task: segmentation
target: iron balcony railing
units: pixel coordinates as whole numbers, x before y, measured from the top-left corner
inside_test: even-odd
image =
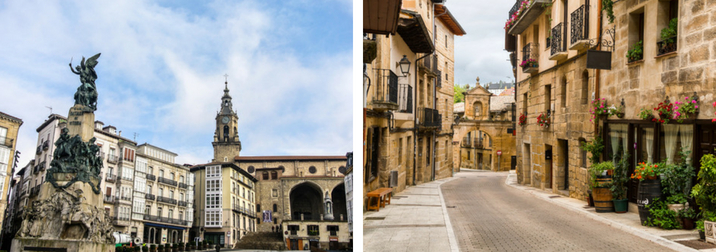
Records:
[[[399,88],[399,112],[406,113],[413,113],[413,91],[412,86],[411,86],[407,84],[401,84]]]
[[[30,197],[33,197],[38,195],[40,190],[40,185],[38,185],[32,188],[30,193]]]
[[[463,147],[469,147],[467,148],[471,147],[471,142],[469,138],[468,137],[464,137],[462,142],[461,145]]]
[[[144,220],[159,222],[174,224],[181,225],[187,225],[187,221],[185,220],[178,219],[153,215],[145,214],[144,216]]]
[[[530,59],[532,55],[531,52],[531,47],[532,43],[527,43],[524,47],[523,45],[522,54],[522,61],[524,61]]]
[[[177,181],[171,179],[160,177],[158,177],[158,182],[173,186],[177,186]]]
[[[40,146],[38,145],[36,149],[36,155],[40,155],[42,152],[42,146]]]
[[[132,201],[131,196],[122,195],[121,197],[120,195],[120,199],[126,201]]]
[[[375,84],[376,90],[376,94],[374,98],[374,102],[386,102],[393,103],[397,104],[398,98],[398,77],[392,70],[388,69],[376,69],[376,76],[375,80],[377,80]]]
[[[430,108],[421,108],[418,112],[418,123],[420,126],[427,127],[440,127],[441,125],[441,115],[440,115],[438,110]]]
[[[108,157],[107,162],[116,164],[118,161],[118,156],[116,155],[108,155]]]
[[[146,174],[146,179],[149,181],[154,181],[156,180],[156,176],[152,174]]]
[[[104,202],[107,203],[115,203],[116,200],[115,196],[105,195],[104,198]]]
[[[178,201],[178,206],[182,207],[186,207],[188,203],[186,202],[188,201]]]
[[[154,200],[155,200],[155,195],[151,194],[145,194],[145,199]]]
[[[133,178],[129,177],[130,178],[121,176],[121,174],[117,176],[117,181],[121,181],[120,182],[124,180],[125,181],[133,181]]]
[[[40,171],[44,171],[46,169],[46,165],[47,161],[45,161],[47,160],[43,161],[39,163],[39,167]]]
[[[187,189],[188,187],[188,185],[184,183],[180,182],[178,184],[179,188]]]
[[[551,51],[551,55],[554,55],[558,53],[566,51],[563,45],[563,34],[562,23],[558,23],[555,27],[552,28]]]
[[[474,147],[478,149],[483,149],[484,147],[483,140],[478,138],[479,139],[473,139],[473,147]]]
[[[522,0],[517,0],[516,2],[510,10],[508,14],[508,18],[510,18],[518,11],[520,6],[522,2]]]
[[[46,151],[49,149],[49,140],[48,142],[47,140],[43,142],[42,147],[43,150]]]
[[[160,202],[171,204],[177,204],[177,200],[175,199],[161,196],[157,196],[157,201]]]
[[[108,173],[105,179],[105,181],[110,182],[115,182],[116,179],[116,175],[109,173]]]
[[[434,54],[432,55],[424,58],[419,62],[422,62],[422,67],[426,68],[429,71],[433,73],[437,74],[438,70],[438,58],[436,54]]]
[[[582,5],[576,10],[571,13],[571,29],[570,44],[574,44],[581,40],[585,40],[588,35],[588,27],[589,29],[588,20],[588,8],[586,5]]]

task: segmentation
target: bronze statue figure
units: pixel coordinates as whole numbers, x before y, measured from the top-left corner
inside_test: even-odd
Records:
[[[96,111],[98,93],[97,93],[95,81],[98,78],[94,68],[98,63],[97,59],[98,59],[101,53],[99,53],[85,60],[84,56],[80,64],[72,68],[72,64],[70,61],[69,65],[72,72],[80,76],[81,85],[77,89],[77,91],[74,96],[75,104],[85,105],[90,111]]]

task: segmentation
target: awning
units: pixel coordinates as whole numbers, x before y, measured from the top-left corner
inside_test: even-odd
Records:
[[[402,2],[401,0],[363,0],[363,33],[388,34],[393,34],[396,32],[398,19]]]
[[[422,17],[418,14],[416,14],[411,18],[400,18],[398,24],[397,33],[401,36],[403,40],[414,53],[431,53],[434,51],[434,47],[431,36],[423,21]]]

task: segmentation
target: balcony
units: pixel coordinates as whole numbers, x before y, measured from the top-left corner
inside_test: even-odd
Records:
[[[0,137],[0,145],[7,146],[5,147],[11,148],[13,147],[14,139],[5,137]]]
[[[156,181],[156,176],[152,174],[146,174],[146,177],[147,181]]]
[[[411,86],[407,84],[401,84],[399,88],[399,112],[404,113],[413,113],[413,91],[412,86]]]
[[[123,177],[120,175],[117,176],[117,181],[120,182],[124,181],[127,182],[132,182],[133,180],[133,178]]]
[[[154,215],[145,214],[144,216],[144,220],[158,222],[173,224],[185,226],[187,225],[187,221],[185,220],[176,219],[167,217],[163,217]]]
[[[539,66],[537,60],[539,57],[539,45],[536,43],[527,43],[522,49],[522,61],[519,66],[523,68],[522,69],[523,73],[528,73],[530,74],[538,72]]]
[[[145,199],[151,200],[155,200],[155,195],[151,194],[145,194]]]
[[[430,75],[434,76],[438,76],[438,59],[436,54],[434,54],[431,56],[426,57],[421,60],[421,64],[419,64],[419,69],[425,71]]]
[[[472,146],[470,139],[468,137],[464,137],[461,143],[461,147],[471,148],[470,147]]]
[[[39,163],[39,167],[40,171],[42,171],[46,170],[46,165],[47,161],[45,161],[47,160],[43,161]]]
[[[30,197],[33,197],[38,195],[40,190],[40,185],[38,185],[34,187],[30,190]]]
[[[581,5],[578,9],[571,13],[571,23],[570,50],[583,50],[589,48],[589,38],[588,40],[589,32],[589,16],[588,9],[585,5]]]
[[[563,34],[563,26],[561,22],[552,28],[552,36],[550,48],[551,53],[549,59],[557,61],[566,59],[568,55],[567,51],[565,50]]]
[[[188,204],[188,202],[186,201],[178,201],[178,206],[182,207],[186,207]]]
[[[188,185],[184,183],[180,183],[182,182],[178,183],[179,188],[186,189],[188,188]]]
[[[130,218],[128,217],[121,217],[115,216],[113,217],[112,218],[112,223],[117,226],[129,226],[130,224]]]
[[[120,199],[124,201],[128,201],[131,202],[132,200],[131,196],[129,196],[123,195],[119,197]]]
[[[375,91],[371,105],[372,105],[373,110],[379,111],[394,110],[398,109],[398,77],[392,70],[386,69],[375,69],[375,76],[372,86]]]
[[[534,0],[532,4],[527,6],[522,7],[521,5],[523,1],[521,0],[517,0],[515,4],[510,11],[508,18],[512,18],[513,15],[518,15],[511,25],[508,29],[508,33],[514,35],[518,35],[525,31],[542,13],[546,8],[552,8],[546,5],[551,4],[551,0]]]
[[[418,124],[420,127],[424,127],[432,129],[440,129],[442,121],[440,120],[442,119],[440,114],[438,110],[433,109],[429,108],[422,108],[418,110],[417,118],[418,116]]]
[[[158,180],[158,182],[173,186],[177,186],[177,181],[174,180],[161,177],[159,177]]]
[[[43,151],[47,151],[49,148],[49,141],[47,140],[45,141],[44,141],[42,145],[42,149]]]
[[[107,162],[115,164],[117,163],[119,158],[118,157],[117,155],[110,155],[112,154],[108,155],[108,157]]]
[[[112,183],[114,183],[116,180],[116,175],[109,173],[108,173],[105,178],[105,181]]]
[[[157,196],[157,201],[160,202],[169,204],[173,204],[175,205],[177,204],[177,200],[175,199],[161,196]]]
[[[112,204],[116,202],[116,200],[115,196],[105,195],[104,198],[104,202],[107,203],[112,203]]]

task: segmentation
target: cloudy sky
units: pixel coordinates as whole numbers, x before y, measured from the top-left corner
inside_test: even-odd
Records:
[[[202,163],[211,159],[215,117],[224,88],[224,74],[227,74],[235,111],[239,114],[239,132],[242,143],[242,155],[345,155],[352,147],[352,71],[352,0],[336,0],[156,1],[129,0],[124,1],[0,1],[0,8],[0,95],[0,111],[20,118],[24,121],[18,139],[18,148],[22,153],[19,165],[24,166],[32,158],[37,140],[36,129],[52,111],[65,116],[74,102],[73,95],[79,85],[78,76],[70,72],[68,65],[72,57],[75,65],[82,58],[102,53],[96,68],[99,97],[96,119],[117,127],[123,136],[141,143],[147,142],[179,154],[177,163]]]
[[[463,28],[467,34],[461,37],[456,36],[455,43],[455,84],[469,84],[474,86],[476,77],[480,77],[481,85],[488,82],[513,81],[511,66],[509,60],[509,53],[504,50],[504,38],[505,32],[503,28],[508,16],[509,11],[516,1],[506,0],[495,1],[473,0],[449,0],[445,4]]]

